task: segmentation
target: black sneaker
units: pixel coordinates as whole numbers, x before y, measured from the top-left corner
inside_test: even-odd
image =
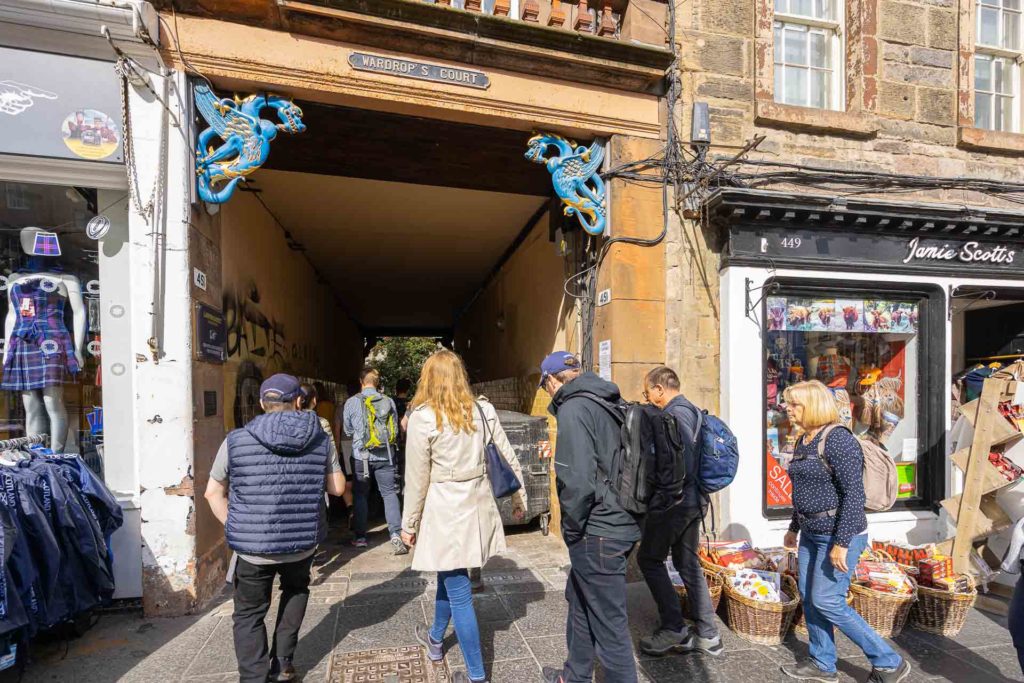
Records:
[[[641,639],[639,643],[641,651],[648,655],[661,656],[667,654],[686,641],[689,635],[686,631],[682,632],[673,631],[668,629],[660,628],[651,636]]]
[[[274,657],[271,661],[271,667],[269,680],[274,683],[286,683],[297,680],[296,671],[290,658],[280,658]]]
[[[699,637],[695,632],[690,631],[684,640],[675,649],[680,652],[690,652],[697,651],[712,656],[719,656],[723,653],[724,648],[720,634],[712,639]]]
[[[546,683],[564,683],[563,669],[545,666],[542,670],[543,680]]]
[[[904,658],[899,666],[894,669],[882,669],[873,667],[871,673],[867,679],[867,683],[899,683],[905,679],[909,674],[911,670],[911,666],[908,661]]]
[[[820,670],[814,663],[809,660],[805,660],[797,664],[784,666],[780,667],[782,673],[791,678],[796,680],[807,681],[816,681],[822,683],[835,683],[839,680],[837,673],[827,673]]]

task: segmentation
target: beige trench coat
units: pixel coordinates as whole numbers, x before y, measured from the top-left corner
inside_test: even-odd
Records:
[[[470,434],[454,431],[446,424],[442,430],[437,430],[435,414],[429,406],[421,406],[412,412],[408,424],[405,463],[405,510],[403,516],[403,530],[418,534],[413,552],[412,569],[419,571],[444,571],[484,566],[491,556],[502,553],[506,548],[501,518],[487,477],[483,472],[485,441],[479,411],[475,413],[476,432]],[[522,484],[523,478],[518,459],[498,420],[495,408],[482,398],[479,402],[488,423],[488,432],[492,433],[495,444]],[[521,488],[514,496],[513,505],[526,509],[525,489]]]

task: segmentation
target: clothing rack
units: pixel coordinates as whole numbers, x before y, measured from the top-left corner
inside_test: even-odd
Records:
[[[25,446],[40,444],[46,445],[50,437],[46,434],[37,434],[28,436],[4,440],[0,440],[0,451],[16,450]]]

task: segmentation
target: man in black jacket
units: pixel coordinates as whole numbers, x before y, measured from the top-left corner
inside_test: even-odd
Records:
[[[555,464],[563,537],[569,550],[571,570],[566,589],[569,611],[567,623],[568,658],[562,669],[544,668],[544,679],[550,683],[589,683],[593,677],[595,652],[604,669],[608,683],[636,683],[637,673],[627,621],[625,573],[628,555],[640,537],[640,529],[635,518],[621,507],[613,492],[604,483],[620,440],[620,427],[605,404],[615,404],[621,401],[618,387],[592,373],[583,373],[578,359],[568,352],[558,352],[546,357],[541,366],[541,385],[552,397],[551,410],[558,422]]]
[[[645,378],[644,397],[651,403],[672,416],[678,428],[678,441],[675,446],[681,449],[685,475],[680,486],[667,487],[656,485],[649,507],[637,560],[659,609],[661,626],[653,635],[640,641],[641,650],[648,654],[663,655],[673,650],[687,652],[695,650],[716,656],[722,653],[723,648],[715,619],[708,588],[697,555],[701,522],[706,512],[706,502],[697,485],[697,436],[699,410],[681,394],[679,377],[672,369],[662,366],[650,371]],[[665,560],[670,551],[673,563],[687,589],[687,600],[692,619],[696,625],[696,634],[686,627],[678,598],[668,574]],[[657,473],[660,485],[665,477],[661,476],[663,467],[659,464]]]

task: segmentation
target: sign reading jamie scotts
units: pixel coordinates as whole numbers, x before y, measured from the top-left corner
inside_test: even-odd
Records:
[[[354,52],[349,57],[349,63],[354,69],[387,74],[397,76],[480,89],[487,89],[490,84],[488,76],[483,72],[402,59],[393,57]]]
[[[787,262],[810,266],[887,266],[894,270],[919,269],[955,271],[959,273],[998,274],[1024,274],[1024,255],[1018,253],[1024,245],[968,239],[935,239],[914,235],[904,237],[855,233],[837,233],[778,228],[749,229],[737,226],[730,230],[730,255],[736,259],[767,259],[773,262]]]

